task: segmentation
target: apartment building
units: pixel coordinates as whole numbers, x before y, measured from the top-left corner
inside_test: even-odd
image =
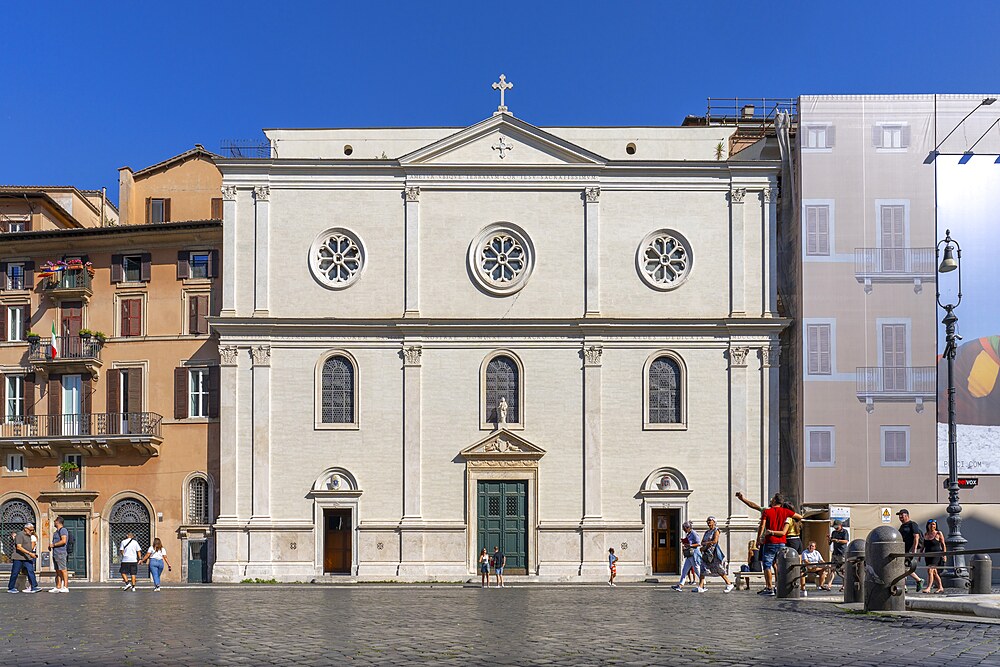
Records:
[[[96,581],[117,579],[118,543],[131,530],[145,549],[153,537],[160,537],[175,568],[167,581],[208,581],[213,553],[211,525],[215,518],[218,471],[218,351],[206,320],[218,310],[222,221],[200,219],[101,225],[95,215],[82,219],[51,206],[44,189],[23,188],[23,194],[41,207],[23,227],[7,227],[0,235],[0,380],[4,399],[0,405],[0,537],[4,540],[0,568],[7,566],[10,532],[33,520],[47,545],[56,515],[62,515],[77,544],[69,564],[75,578]],[[164,186],[160,199],[182,199],[181,189]],[[128,202],[139,188],[126,181],[120,200]],[[173,165],[167,165],[160,174],[165,185]],[[151,188],[139,196],[156,197]],[[182,172],[187,161],[176,162]]]
[[[795,471],[790,485],[805,504],[845,508],[833,511],[850,513],[857,537],[881,522],[895,522],[894,511],[906,506],[918,521],[935,515],[944,527],[947,461],[938,448],[938,322],[944,314],[936,305],[937,263],[934,246],[946,231],[938,223],[940,199],[939,176],[948,159],[938,153],[965,149],[998,118],[986,108],[969,117],[980,105],[983,96],[802,96],[798,106],[796,211],[784,222],[782,300],[795,321],[782,352],[795,380],[788,385],[794,425],[789,435],[801,440],[800,459],[784,469]],[[962,496],[966,520],[980,522],[983,530],[997,530],[998,521],[987,518],[988,504],[1000,500],[1000,470],[984,470],[975,489]],[[957,129],[946,146],[941,144],[951,129]]]

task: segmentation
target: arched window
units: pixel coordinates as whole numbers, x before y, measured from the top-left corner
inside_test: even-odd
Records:
[[[12,534],[23,529],[25,523],[35,523],[35,515],[30,505],[23,500],[13,499],[0,505],[0,544],[2,544],[2,555],[8,558],[14,551]]]
[[[682,424],[682,398],[681,369],[679,363],[674,359],[668,356],[659,356],[653,360],[649,367],[648,374],[648,424]]]
[[[150,513],[144,504],[135,498],[125,498],[114,504],[109,516],[109,542],[110,568],[109,575],[113,580],[117,577],[120,564],[120,556],[119,547],[129,532],[133,533],[135,539],[143,552],[151,545],[151,534]],[[140,572],[140,576],[146,576]]]
[[[201,477],[193,477],[188,484],[188,523],[191,525],[207,525],[210,523],[209,500],[209,485],[207,480]]]
[[[322,370],[322,385],[321,422],[325,424],[351,424],[356,421],[355,388],[355,369],[351,360],[342,355],[334,355],[325,361]]]
[[[485,415],[487,423],[497,425],[500,421],[500,415],[498,409],[502,398],[507,404],[506,419],[506,424],[521,424],[521,392],[519,367],[514,359],[506,355],[498,355],[488,361],[485,371]]]

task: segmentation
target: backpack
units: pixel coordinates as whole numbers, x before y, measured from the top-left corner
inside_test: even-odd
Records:
[[[67,531],[67,544],[66,542],[67,555],[73,555],[75,551],[75,539],[74,534]]]

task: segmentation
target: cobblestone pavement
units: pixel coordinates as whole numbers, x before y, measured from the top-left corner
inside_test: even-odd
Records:
[[[400,664],[697,665],[840,665],[863,666],[1000,665],[1000,626],[922,617],[893,617],[852,614],[817,600],[782,601],[745,592],[696,594],[649,586],[589,587],[558,586],[484,590],[455,587],[376,587],[262,586],[167,589],[155,594],[147,588],[136,593],[107,589],[78,589],[70,594],[0,595],[0,665],[27,667],[35,665],[261,665]]]

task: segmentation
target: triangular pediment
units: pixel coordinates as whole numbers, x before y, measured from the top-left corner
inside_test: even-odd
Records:
[[[501,428],[461,451],[460,456],[467,459],[539,459],[545,454],[544,450],[507,429]]]
[[[600,166],[606,163],[606,159],[583,148],[516,118],[509,114],[499,114],[401,157],[399,161],[402,166],[461,166],[550,166],[563,165]]]

